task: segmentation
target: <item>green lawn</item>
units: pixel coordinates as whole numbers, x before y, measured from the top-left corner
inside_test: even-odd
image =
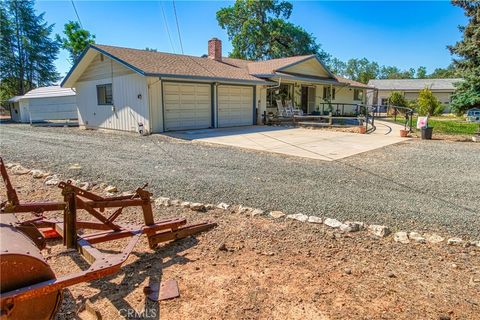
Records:
[[[450,134],[463,134],[467,135],[474,134],[479,131],[479,125],[475,123],[466,122],[463,118],[451,117],[431,117],[428,122],[428,126],[434,128],[433,131],[435,133]],[[396,123],[404,124],[405,120],[404,116],[397,116]],[[413,116],[413,125],[414,129],[416,128],[417,116]],[[389,120],[394,121],[394,117],[390,117]]]

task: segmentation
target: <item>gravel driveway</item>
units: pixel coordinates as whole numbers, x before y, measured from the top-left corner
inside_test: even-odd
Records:
[[[143,137],[134,134],[85,131],[73,128],[42,128],[13,124],[0,124],[0,151],[6,162],[19,162],[28,167],[44,169],[63,174],[67,177],[84,181],[105,181],[125,190],[134,188],[148,182],[155,195],[209,203],[227,202],[289,213],[299,213],[385,224],[397,229],[435,231],[478,239],[480,231],[480,144],[438,141],[425,141],[415,140],[386,147],[333,162],[292,157],[222,146],[176,140],[162,135]],[[68,169],[74,163],[80,164],[81,170]]]

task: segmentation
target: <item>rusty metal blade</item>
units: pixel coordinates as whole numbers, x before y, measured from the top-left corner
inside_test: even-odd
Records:
[[[172,299],[179,297],[179,290],[177,281],[173,279],[168,280],[161,283],[155,282],[148,286],[144,287],[144,292],[148,299],[155,302],[160,301]]]

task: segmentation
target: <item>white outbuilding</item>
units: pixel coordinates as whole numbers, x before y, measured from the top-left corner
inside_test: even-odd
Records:
[[[16,96],[7,101],[11,103],[11,119],[16,122],[30,123],[57,120],[74,120],[78,119],[78,114],[76,102],[76,93],[70,88],[62,88],[59,86],[50,86],[46,87],[40,87],[32,90],[21,96]]]

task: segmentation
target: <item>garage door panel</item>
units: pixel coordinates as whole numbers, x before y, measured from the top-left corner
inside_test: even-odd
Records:
[[[165,130],[182,130],[207,128],[211,127],[211,86],[207,84],[179,83],[165,83],[164,88],[165,127]]]
[[[218,127],[224,127],[233,126],[252,125],[253,123],[253,88],[245,86],[218,86]]]

